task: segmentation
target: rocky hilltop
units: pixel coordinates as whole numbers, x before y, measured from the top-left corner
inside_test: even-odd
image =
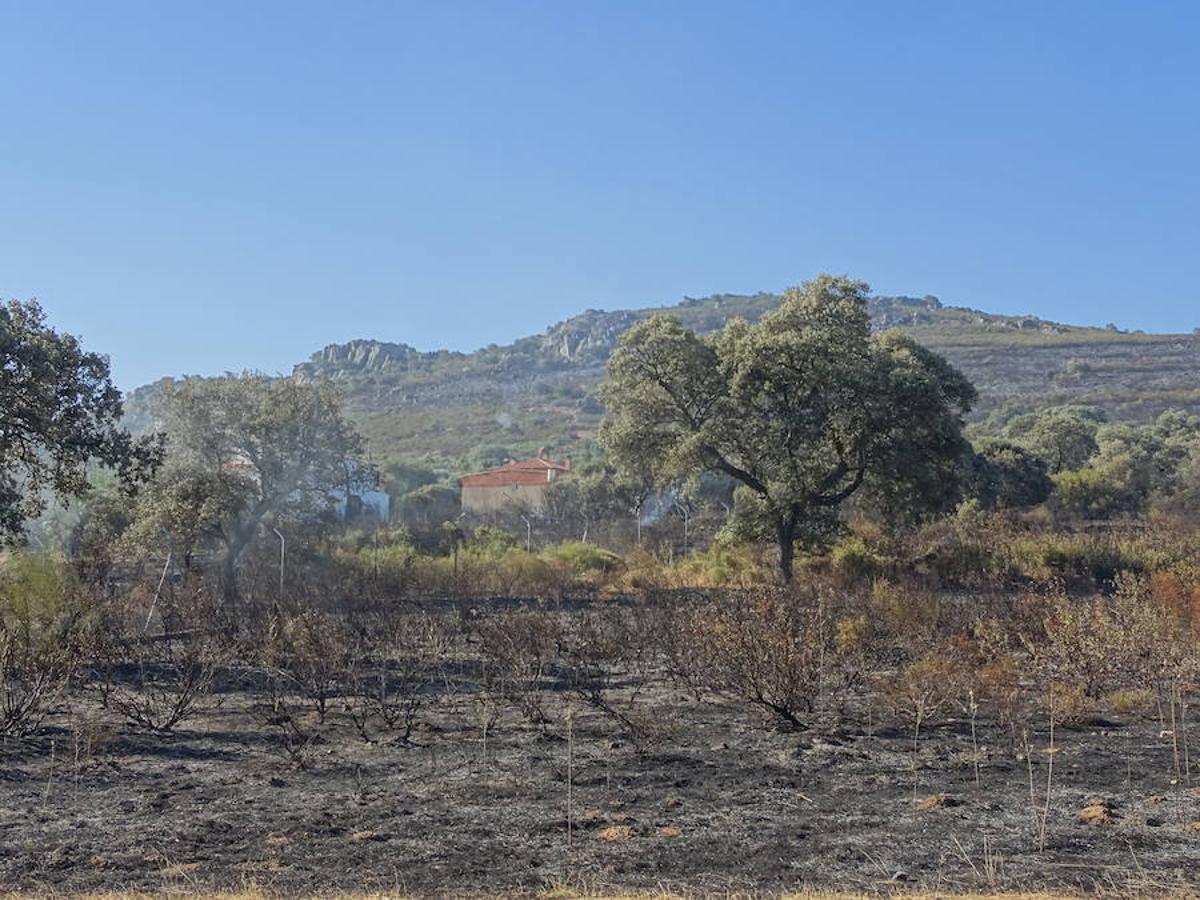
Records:
[[[641,318],[635,311],[608,312],[597,310],[588,310],[583,313],[550,327],[543,335],[526,340],[536,346],[535,352],[548,359],[558,359],[566,363],[605,362],[620,336]]]
[[[435,362],[465,355],[449,351],[422,352],[406,344],[386,342],[367,339],[357,339],[346,343],[328,345],[311,356],[310,360],[294,367],[294,374],[331,377],[352,377],[356,374],[371,372],[389,372],[403,373],[422,369]]]

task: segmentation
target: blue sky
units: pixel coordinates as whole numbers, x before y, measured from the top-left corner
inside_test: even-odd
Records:
[[[0,3],[0,297],[39,298],[54,323],[112,356],[115,378],[126,389],[162,375],[256,368],[283,372],[325,343],[361,336],[463,350],[508,341],[581,310],[673,302],[686,295],[780,289],[824,270],[862,277],[881,293],[934,294],[949,303],[1077,322],[1187,332],[1200,324],[1200,83],[1194,56],[1200,38],[1200,4],[1189,2],[616,2],[78,3]]]

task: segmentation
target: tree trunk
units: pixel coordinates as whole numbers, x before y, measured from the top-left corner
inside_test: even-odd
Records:
[[[222,561],[221,584],[224,611],[229,627],[234,628],[235,612],[240,602],[240,596],[237,583],[236,560],[233,551],[228,549]]]
[[[779,555],[778,559],[779,575],[784,584],[788,584],[792,581],[795,546],[795,538],[797,526],[797,515],[793,513],[787,517],[779,519],[776,526]]]
[[[250,537],[243,534],[238,534],[227,544],[226,552],[222,561],[221,584],[223,598],[226,611],[232,622],[236,616],[236,612],[241,600],[237,578],[237,572],[238,562],[242,553],[250,541]],[[254,535],[252,530],[249,535]]]
[[[226,552],[222,562],[221,583],[223,597],[227,607],[231,609],[236,605],[240,598],[237,582],[236,563],[235,553],[231,549]]]

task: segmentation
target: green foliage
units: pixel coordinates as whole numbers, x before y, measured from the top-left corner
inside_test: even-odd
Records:
[[[460,492],[459,487],[440,483],[425,485],[396,499],[395,516],[407,523],[431,526],[438,522],[453,518],[458,514],[460,505]]]
[[[1158,499],[1158,509],[1181,518],[1190,519],[1195,522],[1200,513],[1200,447],[1190,451],[1187,457],[1181,460],[1175,473],[1173,493]]]
[[[398,543],[378,547],[364,546],[352,555],[339,555],[339,560],[350,568],[359,578],[388,593],[402,593],[416,582],[420,552],[410,544]]]
[[[117,424],[123,414],[120,394],[111,382],[107,357],[83,350],[75,337],[57,332],[47,325],[41,308],[34,302],[11,301],[0,305],[0,540],[18,537],[25,520],[45,509],[45,492],[51,491],[63,499],[80,496],[88,489],[88,465],[94,460],[117,471],[126,487],[132,489],[149,475],[161,460],[161,442],[154,435],[135,439]]]
[[[1072,579],[1085,578],[1096,584],[1102,585],[1113,581],[1121,572],[1135,572],[1144,571],[1145,562],[1138,556],[1129,553],[1119,543],[1106,541],[1074,541],[1044,540],[1038,550],[1039,561],[1057,576]]]
[[[769,572],[764,572],[760,555],[754,552],[754,545],[734,545],[726,543],[717,543],[690,554],[678,562],[674,569],[683,583],[704,586],[719,586],[750,585],[762,582]]]
[[[1106,420],[1104,412],[1095,408],[1072,406],[1049,408],[1017,417],[1008,423],[1004,431],[1005,437],[1029,450],[1046,462],[1049,472],[1053,474],[1082,467],[1098,452],[1097,433]]]
[[[552,520],[576,533],[587,534],[591,524],[620,519],[639,513],[644,503],[653,491],[653,479],[645,467],[634,467],[627,471],[618,471],[609,465],[593,464],[578,467],[570,478],[558,478],[547,488],[545,496],[545,514]]]
[[[950,504],[957,495],[957,464],[965,449],[961,418],[975,398],[973,387],[945,361],[901,334],[871,335],[864,283],[824,276],[786,293],[783,304],[754,325],[734,319],[719,336],[707,340],[684,327],[677,318],[658,316],[638,324],[622,336],[601,395],[608,409],[599,438],[621,472],[650,467],[659,483],[690,478],[701,472],[721,472],[745,485],[754,501],[743,503],[743,518],[758,517],[760,532],[772,531],[780,548],[780,574],[790,579],[794,543],[815,525],[824,532],[831,513],[865,485],[874,505],[891,519],[912,519]]]
[[[1019,445],[1001,440],[985,440],[977,446],[968,464],[967,494],[987,509],[1022,509],[1046,502],[1055,485],[1048,474],[1045,461]]]
[[[348,410],[347,416],[370,444],[374,453],[394,458],[436,458],[438,470],[449,470],[456,474],[478,470],[516,458],[533,456],[540,446],[559,448],[579,446],[579,431],[590,432],[598,424],[599,416],[592,403],[586,412],[583,401],[573,405],[568,415],[552,400],[524,396],[521,403],[512,403],[501,397],[487,402],[476,402],[472,397],[462,397],[449,401],[440,401],[396,411],[390,403],[375,409],[376,400],[360,400]],[[465,375],[459,371],[445,373],[444,378],[451,382]]]
[[[347,468],[363,453],[363,440],[344,419],[341,398],[332,385],[248,373],[212,379],[189,378],[175,384],[165,394],[162,411],[174,461],[208,471],[235,470],[261,483],[260,494],[276,505],[297,492],[307,495],[319,494],[357,478],[357,472]]]
[[[1070,516],[1087,519],[1105,519],[1139,511],[1145,500],[1144,486],[1137,483],[1133,461],[1127,454],[1106,459],[1103,463],[1072,471],[1059,472],[1053,477],[1056,501]]]
[[[1187,491],[1193,462],[1200,453],[1200,419],[1178,411],[1166,411],[1151,424],[1139,425],[1118,424],[1101,426],[1096,433],[1096,451],[1083,466],[1054,475],[1056,501],[1060,509],[1070,516],[1095,519],[1142,514],[1151,503],[1163,508],[1180,508],[1180,503],[1173,500],[1178,493]]]
[[[363,487],[371,474],[361,462],[363,440],[343,416],[340,397],[330,385],[249,374],[212,379],[187,379],[170,387],[163,398],[162,412],[170,442],[168,465],[139,504],[133,535],[151,544],[164,534],[169,546],[188,557],[202,541],[221,549],[224,587],[227,600],[237,596],[237,563],[266,520],[279,524],[312,518],[325,510],[331,489]]]
[[[513,449],[504,445],[484,445],[473,449],[469,455],[466,466],[473,471],[479,471],[502,465],[516,458],[517,455]]]
[[[443,479],[444,474],[429,464],[400,460],[393,460],[382,467],[380,474],[381,486],[390,494],[397,497],[408,494],[425,486],[435,484]]]
[[[1164,541],[1152,534],[1118,534],[1101,532],[1074,534],[1048,532],[1034,535],[1014,535],[1005,537],[1001,548],[1012,570],[1042,581],[1064,581],[1070,584],[1103,588],[1110,586],[1121,573],[1144,573],[1169,570],[1187,562],[1197,550],[1193,541]]]
[[[27,734],[37,729],[52,707],[65,691],[78,653],[76,642],[84,615],[71,569],[60,556],[44,553],[16,552],[0,556],[0,736]]]
[[[775,542],[778,538],[768,501],[748,487],[740,485],[733,491],[733,506],[718,535],[721,541],[734,544],[748,542]],[[822,507],[810,511],[801,529],[794,535],[794,543],[805,551],[816,552],[834,543],[841,534],[843,524],[835,507]]]
[[[45,648],[60,642],[82,615],[82,609],[77,600],[76,582],[70,566],[61,555],[23,551],[12,551],[0,558],[0,630],[17,637],[23,646]]]
[[[517,547],[517,541],[516,537],[503,529],[491,526],[484,526],[476,530],[473,541],[470,546],[470,551],[481,555],[487,558],[498,558]]]
[[[111,558],[121,539],[131,525],[133,518],[133,508],[128,497],[108,486],[95,487],[83,500],[79,508],[80,515],[71,532],[67,544],[67,551],[78,559]]]
[[[613,571],[621,565],[620,556],[591,544],[578,541],[568,541],[542,551],[540,557],[548,563],[564,565],[573,575],[581,576],[593,573]]]
[[[892,330],[877,336],[874,342],[882,377],[868,400],[877,406],[864,428],[882,430],[868,439],[870,465],[864,485],[864,505],[891,526],[913,524],[952,510],[961,497],[962,481],[961,459],[970,449],[963,436],[963,418],[978,396],[970,382],[942,357],[903,334]]]
[[[252,479],[240,473],[219,470],[207,471],[182,465],[167,465],[156,477],[138,499],[132,525],[123,541],[132,550],[158,549],[174,551],[182,560],[189,561],[198,550],[224,542],[226,524],[235,521],[254,501],[256,487]]]
[[[876,552],[859,536],[849,536],[833,547],[830,553],[830,561],[834,571],[848,578],[856,580],[872,578],[882,573],[886,566],[886,560]]]

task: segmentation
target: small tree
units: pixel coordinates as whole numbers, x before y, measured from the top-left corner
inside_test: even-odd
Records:
[[[1005,428],[1004,436],[1030,450],[1046,462],[1051,474],[1081,468],[1098,452],[1097,433],[1106,420],[1104,412],[1097,408],[1078,406],[1059,406],[1047,408],[1013,418]]]
[[[227,603],[238,599],[237,574],[239,559],[265,523],[315,515],[326,508],[332,490],[354,491],[370,473],[360,464],[364,441],[343,416],[340,399],[330,385],[251,374],[210,379],[187,379],[169,388],[163,401],[163,416],[170,442],[169,466],[140,503],[137,531],[149,540],[165,531],[187,550],[209,541],[219,547],[223,591]]]
[[[627,331],[612,358],[602,396],[607,408],[599,439],[621,470],[639,470],[650,460],[657,478],[665,482],[708,472],[724,473],[747,488],[746,516],[777,541],[781,578],[790,581],[796,540],[824,528],[843,503],[867,484],[886,509],[914,512],[944,506],[956,496],[956,473],[966,448],[961,420],[976,396],[971,384],[944,360],[901,334],[871,335],[865,283],[824,275],[786,293],[782,306],[754,325],[733,319],[719,336],[703,339],[669,316],[656,316]]]

